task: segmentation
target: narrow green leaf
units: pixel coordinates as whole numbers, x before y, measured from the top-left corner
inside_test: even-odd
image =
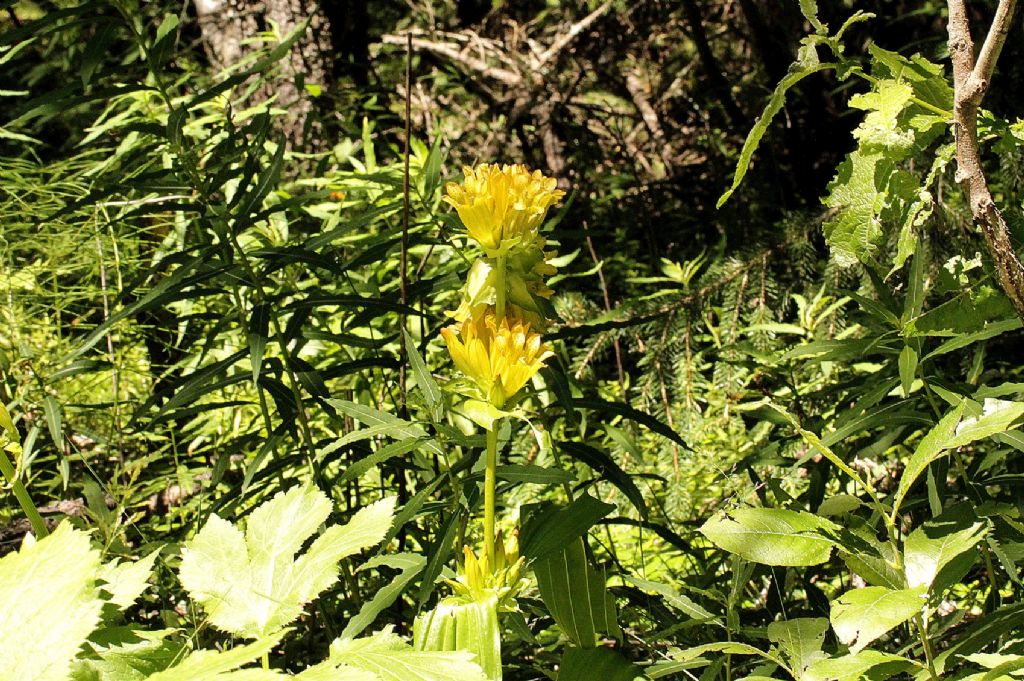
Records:
[[[394,603],[401,595],[407,586],[423,569],[427,562],[426,558],[418,554],[400,553],[372,557],[360,567],[359,572],[383,566],[400,570],[399,574],[377,591],[371,599],[363,604],[359,611],[348,623],[342,632],[342,638],[355,638],[371,625],[379,614]]]
[[[271,312],[268,304],[262,303],[254,306],[249,320],[248,339],[250,351],[250,361],[252,369],[252,379],[254,384],[258,385],[265,348],[268,341],[269,329],[269,317]]]
[[[739,186],[745,177],[753,155],[776,114],[780,111],[785,103],[786,96],[789,90],[806,77],[822,71],[837,68],[835,63],[819,63],[811,65],[794,65],[790,71],[776,87],[771,96],[768,103],[744,142],[730,188],[725,191],[717,201],[716,207],[721,208]]]
[[[64,452],[62,417],[62,407],[55,397],[51,396],[46,396],[44,400],[43,405],[45,416],[49,434],[58,451]]]
[[[541,559],[565,548],[575,539],[584,535],[599,520],[615,510],[615,506],[603,502],[588,494],[583,494],[572,502],[568,507],[560,508],[552,505],[524,507],[525,520],[520,536],[521,555],[530,559]]]
[[[707,622],[722,626],[721,620],[677,590],[667,585],[643,579],[631,577],[626,577],[627,580],[641,590],[655,593],[663,597],[666,605],[684,615],[689,619],[701,622]]]
[[[574,481],[575,477],[571,472],[553,468],[548,468],[535,465],[511,464],[496,467],[497,478],[509,481],[541,485],[566,483]]]
[[[617,623],[614,600],[608,592],[604,577],[593,569],[587,562],[583,538],[579,538],[562,551],[535,562],[533,566],[542,599],[561,630],[577,645],[584,648],[595,648],[598,632],[619,638],[620,631]]]
[[[382,447],[368,456],[358,460],[347,467],[341,477],[339,482],[344,483],[350,480],[357,479],[371,469],[391,459],[408,453],[417,449],[425,440],[421,438],[409,438],[390,443]]]
[[[433,420],[438,421],[443,418],[443,399],[440,388],[428,369],[412,338],[404,328],[402,331],[407,354],[412,371],[416,380],[416,384],[424,398],[430,411]]]
[[[904,397],[908,397],[910,393],[913,382],[916,376],[918,361],[918,353],[910,344],[906,344],[900,354],[898,363],[901,385]]]
[[[582,442],[562,441],[558,446],[563,451],[574,459],[588,466],[621,491],[643,517],[647,518],[647,507],[643,495],[628,474],[605,452]]]
[[[966,402],[962,402],[956,408],[940,420],[940,422],[921,440],[907,464],[900,481],[893,503],[893,515],[897,512],[904,497],[917,479],[931,463],[943,452],[954,435],[963,413]]]

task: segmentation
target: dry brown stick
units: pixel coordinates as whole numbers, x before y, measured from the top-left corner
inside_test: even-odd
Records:
[[[533,68],[538,69],[544,65],[553,58],[575,39],[575,38],[612,7],[613,1],[609,0],[575,24],[565,33],[557,37],[547,49],[538,57],[537,61],[533,64]]]
[[[587,220],[582,222],[587,246],[597,271],[598,278],[603,297],[605,312],[612,313],[612,307],[606,281],[603,272],[603,263],[599,258],[590,235]],[[620,341],[617,337],[612,340],[615,355],[618,380],[620,387],[621,399],[626,400],[626,390],[625,375]]]
[[[522,79],[518,73],[488,64],[485,60],[466,54],[460,46],[450,43],[437,42],[413,37],[412,42],[413,47],[419,50],[423,50],[443,56],[461,64],[467,68],[510,86],[518,86],[522,84]],[[396,44],[406,46],[407,36],[384,35],[382,41],[386,44]]]
[[[977,126],[978,109],[987,89],[999,55],[1009,30],[1016,6],[1016,0],[1001,0],[986,39],[976,61],[972,39],[964,0],[948,0],[949,14],[949,48],[953,65],[954,85],[954,112],[953,121],[956,140],[957,180],[965,192],[975,221],[980,225],[989,251],[993,259],[998,279],[1019,317],[1024,321],[1024,267],[1012,243],[1009,229],[1001,212],[995,204],[983,172]]]

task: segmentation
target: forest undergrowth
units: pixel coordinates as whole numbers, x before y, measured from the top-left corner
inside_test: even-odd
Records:
[[[274,1],[218,25],[208,3],[2,2],[0,9],[0,413],[0,677],[14,681],[264,680],[343,681],[958,679],[1012,681],[1024,668],[1021,566],[1024,556],[1022,320],[1024,316],[1024,124],[1011,80],[1020,72],[1016,2],[881,3],[793,1],[775,14],[752,3],[387,3],[335,13],[329,2],[301,16],[273,14]],[[348,40],[321,50],[326,22]]]

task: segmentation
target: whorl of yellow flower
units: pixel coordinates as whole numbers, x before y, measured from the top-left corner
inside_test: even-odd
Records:
[[[495,565],[490,565],[487,557],[483,551],[479,556],[468,546],[463,547],[463,562],[458,571],[456,581],[448,580],[456,595],[472,601],[482,601],[496,596],[499,606],[507,606],[523,587],[521,576],[524,559],[519,556],[518,533],[514,531],[506,542],[499,529],[495,541]]]
[[[494,309],[489,306],[477,306],[464,321],[440,330],[452,359],[461,372],[475,382],[489,402],[500,409],[514,395],[542,368],[545,360],[553,354],[539,334],[531,330],[530,324],[508,313],[499,325],[496,320]]]
[[[500,165],[486,164],[464,168],[463,184],[451,183],[446,184],[446,201],[455,208],[470,236],[486,249],[493,250],[500,249],[503,240],[519,238],[527,242],[534,238],[550,207],[558,203],[566,193],[556,188],[556,180],[545,176],[538,170],[531,172],[524,164]]]

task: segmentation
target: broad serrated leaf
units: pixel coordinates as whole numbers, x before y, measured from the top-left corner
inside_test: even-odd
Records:
[[[7,681],[64,681],[68,676],[76,653],[99,622],[103,603],[94,584],[100,563],[99,552],[92,548],[87,534],[64,521],[47,537],[34,542],[29,534],[20,550],[0,559],[0,657],[0,677]]]
[[[358,639],[336,639],[330,646],[329,663],[350,666],[376,675],[379,681],[486,681],[486,677],[468,652],[417,651],[389,630],[390,628],[369,637]]]
[[[269,653],[280,641],[285,632],[283,630],[249,644],[235,647],[225,651],[201,650],[194,652],[176,665],[161,672],[147,677],[147,681],[230,681],[270,681],[286,678],[275,672],[258,669],[237,670],[238,668],[254,661]]]
[[[111,595],[109,601],[122,610],[131,606],[146,589],[148,580],[151,575],[154,563],[159,554],[159,550],[155,550],[140,560],[135,561],[109,562],[102,565],[99,570],[97,575],[102,582],[101,589]]]
[[[817,565],[829,559],[834,543],[821,534],[821,530],[835,530],[835,525],[829,521],[809,513],[783,509],[741,508],[726,512],[721,512],[705,522],[700,531],[717,546],[748,560],[762,564],[782,566],[796,566]]]
[[[796,619],[770,623],[767,629],[768,639],[777,644],[785,654],[790,663],[789,667],[797,680],[803,679],[808,667],[827,656],[822,651],[825,635],[829,627],[829,621],[824,618],[796,618]]]
[[[858,653],[873,641],[920,612],[925,604],[925,588],[893,590],[883,587],[870,586],[848,591],[832,603],[830,620],[839,640],[850,646],[851,652]]]
[[[337,580],[339,560],[381,542],[390,527],[394,514],[395,498],[381,500],[357,512],[347,525],[328,527],[310,546],[307,552],[296,558],[296,553],[327,519],[331,509],[330,502],[322,492],[310,487],[297,487],[286,493],[280,493],[256,509],[250,516],[244,533],[234,525],[214,514],[196,537],[185,545],[180,571],[181,584],[206,611],[211,623],[224,631],[249,638],[259,638],[279,630],[299,616],[304,605]]]
[[[859,262],[869,261],[877,249],[882,237],[881,213],[886,201],[886,187],[893,165],[883,152],[858,149],[850,154],[839,167],[837,175],[829,185],[829,194],[824,200],[825,205],[837,213],[823,225],[823,230],[834,260],[841,266],[850,266]]]
[[[307,669],[293,677],[295,681],[379,681],[380,677],[373,673],[347,666],[334,665],[329,663],[322,663]]]
[[[172,629],[146,631],[115,627],[105,629],[91,637],[87,646],[92,652],[87,656],[79,655],[69,681],[143,681],[173,665],[183,657],[183,644],[168,638],[178,630]]]
[[[900,115],[909,103],[913,94],[912,89],[906,82],[894,80],[883,80],[876,83],[872,91],[852,96],[849,101],[850,107],[864,110],[868,112],[860,126],[854,132],[854,137],[860,142],[862,149],[870,150],[877,148],[905,153],[914,143],[914,132],[901,126],[899,120]]]

